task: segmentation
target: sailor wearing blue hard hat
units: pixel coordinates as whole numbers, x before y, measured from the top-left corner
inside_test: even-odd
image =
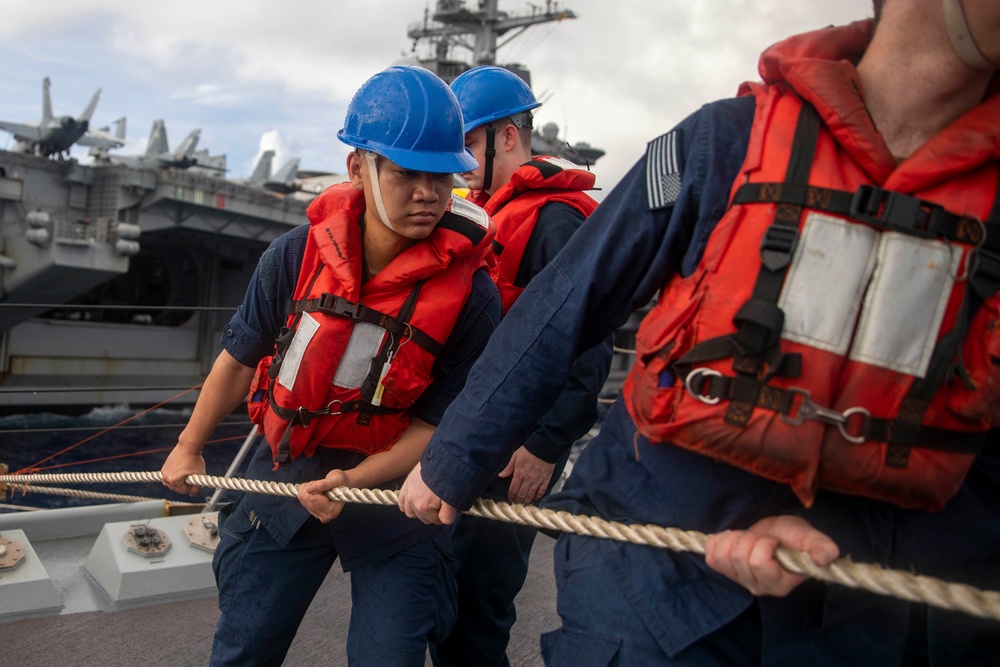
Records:
[[[467,199],[481,205],[495,225],[493,278],[499,289],[504,313],[508,313],[527,286],[551,264],[598,204],[587,192],[595,187],[595,175],[571,162],[550,156],[532,154],[532,110],[541,105],[524,80],[508,69],[483,65],[463,72],[451,84],[462,110],[466,133],[465,144],[480,165],[463,175],[470,189]],[[463,515],[452,533],[453,546],[460,565],[457,571],[459,614],[450,636],[430,648],[434,667],[464,667],[472,654],[480,665],[502,665],[511,663],[506,651],[516,614],[515,600],[527,576],[530,553],[536,532],[534,528]],[[610,369],[613,341],[610,337],[579,356],[551,409],[531,429],[518,436],[521,444],[482,492],[484,497],[516,503],[532,503],[544,496],[561,475],[575,441],[586,435],[598,417],[598,399]]]
[[[541,106],[527,84],[518,76],[505,68],[494,66],[483,66],[466,71],[452,82],[451,87],[458,99],[463,115],[468,146],[471,141],[483,144],[484,157],[481,164],[463,174],[471,190],[479,190],[492,193],[496,168],[497,150],[496,146],[497,136],[502,120],[529,134],[527,139],[530,144],[530,132],[533,126],[531,110]],[[516,171],[518,164],[509,166],[509,172]],[[500,179],[502,184],[509,180],[508,175]]]
[[[367,192],[369,202],[389,229],[404,235],[416,234],[418,239],[429,232],[445,209],[436,207],[414,213],[398,209],[400,202],[386,199],[379,177],[398,180],[399,173],[422,172],[423,180],[439,193],[435,203],[447,206],[453,181],[451,175],[476,169],[477,162],[465,147],[462,114],[455,96],[439,77],[425,68],[414,66],[393,66],[373,76],[357,91],[348,108],[343,129],[338,132],[338,139],[357,149],[348,159],[348,172],[352,180],[360,179],[370,183]],[[381,165],[375,156],[383,156],[388,162]]]
[[[346,641],[347,660],[353,667],[423,666],[428,643],[440,641],[455,623],[456,593],[449,531],[427,527],[398,513],[331,501],[324,493],[335,487],[394,488],[414,465],[500,318],[498,291],[483,266],[495,231],[483,210],[451,194],[452,175],[477,165],[466,149],[460,108],[448,86],[430,71],[416,67],[390,67],[367,80],[351,101],[339,138],[356,149],[347,156],[348,182],[331,186],[310,202],[307,224],[298,225],[274,240],[261,256],[241,306],[225,328],[219,353],[188,423],[161,471],[165,486],[194,496],[200,490],[186,481],[189,475],[206,473],[202,450],[219,421],[245,402],[251,419],[266,439],[253,454],[246,472],[248,478],[299,484],[299,502],[250,492],[220,511],[220,542],[213,561],[221,610],[210,665],[280,665],[316,593],[336,560],[352,578],[351,618]]]

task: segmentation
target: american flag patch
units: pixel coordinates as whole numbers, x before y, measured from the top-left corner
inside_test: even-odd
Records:
[[[681,182],[680,166],[678,156],[678,147],[679,131],[674,130],[655,139],[648,144],[646,158],[646,173],[647,209],[653,210],[674,204],[679,197]]]

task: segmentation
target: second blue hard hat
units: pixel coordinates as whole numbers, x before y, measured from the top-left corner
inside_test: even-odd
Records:
[[[462,111],[466,132],[484,124],[536,108],[541,105],[536,99],[529,86],[513,72],[499,66],[480,66],[466,71],[456,78],[451,85]]]
[[[461,173],[475,169],[478,163],[464,144],[464,129],[461,111],[456,97],[447,84],[431,71],[417,66],[393,66],[373,76],[360,87],[349,104],[344,125],[337,135],[340,140],[353,147],[374,152],[385,157],[405,169],[437,173]]]

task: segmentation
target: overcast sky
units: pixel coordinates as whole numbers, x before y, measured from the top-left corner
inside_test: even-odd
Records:
[[[199,147],[227,156],[230,178],[245,178],[262,149],[276,149],[275,167],[294,155],[301,158],[301,168],[342,172],[347,149],[335,138],[353,92],[371,75],[412,53],[406,29],[422,20],[427,0],[171,0],[157,3],[135,0],[0,0],[0,119],[21,122],[41,117],[41,79],[49,75],[54,114],[78,116],[96,89],[103,89],[91,126],[102,127],[126,115],[128,145],[116,152],[129,155],[143,151],[153,120],[165,119],[171,150],[194,128],[202,128]],[[646,142],[665,131],[706,101],[733,95],[739,82],[757,78],[757,59],[762,49],[787,35],[871,16],[871,0],[566,0],[558,4],[575,12],[578,18],[532,27],[499,49],[499,63],[520,62],[530,67],[535,93],[546,102],[536,113],[536,127],[554,121],[571,144],[583,140],[608,152],[594,167],[600,186],[608,190],[642,154]],[[531,11],[525,0],[501,0],[501,9],[514,13]],[[10,134],[0,132],[0,149],[14,146]],[[84,150],[76,148],[73,154],[86,162]]]

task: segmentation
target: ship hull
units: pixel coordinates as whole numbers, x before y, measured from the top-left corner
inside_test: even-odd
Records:
[[[308,202],[219,178],[175,169],[140,169],[108,165],[85,166],[0,151],[0,362],[0,412],[49,408],[70,411],[108,404],[156,405],[200,384],[217,356],[222,329],[240,302],[261,253],[278,235],[307,222],[305,212]],[[193,403],[198,393],[190,391],[177,400]]]

